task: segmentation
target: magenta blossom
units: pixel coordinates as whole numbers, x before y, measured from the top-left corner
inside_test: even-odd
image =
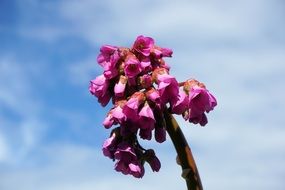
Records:
[[[138,159],[133,147],[131,147],[128,143],[124,142],[121,142],[117,147],[117,149],[114,155],[115,155],[115,159],[118,160],[118,161],[115,166],[115,170],[121,172],[126,175],[129,174],[130,174],[137,178],[141,178],[144,174],[144,168],[142,164]]]
[[[171,57],[173,52],[171,49],[167,48],[162,48],[158,46],[154,46],[152,50],[152,51],[156,58],[169,57]]]
[[[105,142],[104,142],[102,150],[104,155],[109,158],[114,159],[114,154],[117,149],[117,146],[119,142],[118,143],[118,139],[116,133],[112,133],[112,136],[105,140]]]
[[[110,92],[108,90],[109,85],[109,81],[106,79],[104,75],[101,75],[95,78],[95,79],[90,81],[90,85],[89,90],[91,94],[97,97],[99,102],[100,102],[102,106],[106,106],[108,103],[111,97]]]
[[[119,80],[118,83],[117,82],[114,88],[115,96],[118,97],[123,97],[124,95],[125,90],[126,86],[128,80],[126,76],[122,75],[121,75]]]
[[[154,107],[161,109],[161,100],[158,90],[154,89],[156,88],[152,88],[150,89],[146,92],[146,96],[147,100],[150,100],[148,101],[155,105]]]
[[[153,82],[152,83],[152,79],[151,75],[147,74],[146,74],[140,77],[140,83],[141,87],[147,89],[151,87]]]
[[[175,77],[172,76],[167,74],[157,75],[158,89],[160,95],[161,101],[164,104],[168,102],[171,104],[173,104],[178,100],[179,86],[177,81],[176,81]]]
[[[106,78],[110,79],[118,75],[117,63],[120,58],[119,52],[117,47],[108,45],[106,45],[101,47],[100,52],[101,52],[97,58],[97,62],[104,68],[104,74]]]
[[[122,106],[126,103],[123,101],[120,102],[120,103],[113,108],[111,110],[108,114],[103,123],[103,124],[107,129],[111,127],[112,125],[119,124],[123,123],[126,119],[126,117],[121,106]]]
[[[199,123],[202,126],[204,126],[208,123],[207,118],[205,114],[206,111],[207,113],[214,109],[214,108],[217,104],[215,97],[211,94],[209,92],[207,89],[197,86],[193,86],[190,91],[189,94],[189,112],[187,116],[186,115],[186,119],[189,119],[189,121],[195,124]]]
[[[183,113],[188,109],[189,105],[189,98],[185,92],[181,90],[179,92],[179,98],[177,102],[172,106],[172,113],[179,114],[179,115]]]
[[[131,55],[127,56],[127,57],[125,61],[124,71],[127,77],[133,78],[134,77],[138,75],[142,70],[140,62],[134,55]]]
[[[133,121],[137,121],[139,117],[138,115],[139,113],[139,106],[143,104],[145,100],[145,96],[144,93],[140,92],[135,92],[137,93],[134,93],[123,108],[123,112],[129,120]]]
[[[154,172],[158,172],[160,170],[161,166],[161,164],[159,160],[156,156],[154,150],[150,149],[148,151],[147,149],[145,153],[146,159],[146,160],[149,164]]]
[[[149,37],[145,37],[141,35],[140,36],[139,35],[134,43],[133,48],[136,52],[137,52],[145,56],[149,56],[150,54],[150,52],[154,44],[154,40],[153,39]]]
[[[166,139],[166,129],[164,127],[156,125],[155,128],[155,140],[159,143],[161,143],[165,141]]]
[[[138,121],[140,128],[140,135],[142,139],[152,140],[151,139],[151,133],[154,128],[155,120],[152,109],[149,106],[147,102],[145,104],[139,113],[139,121]]]
[[[99,54],[97,58],[97,62],[103,67],[105,67],[105,64],[111,62],[111,63],[115,63],[119,60],[120,56],[119,55],[118,48],[115,46],[107,45],[105,45],[101,47],[100,50],[101,53]]]

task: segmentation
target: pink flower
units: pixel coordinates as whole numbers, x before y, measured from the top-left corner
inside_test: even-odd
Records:
[[[109,158],[114,159],[114,154],[117,149],[117,146],[119,142],[118,143],[118,138],[115,132],[113,133],[112,133],[111,137],[105,140],[105,142],[104,142],[102,150],[104,155]]]
[[[133,78],[134,77],[138,75],[142,70],[140,62],[134,55],[128,55],[125,61],[124,70],[125,73],[127,77]]]
[[[108,45],[106,45],[101,47],[100,52],[101,52],[97,58],[97,62],[104,68],[104,74],[106,78],[110,79],[118,75],[118,70],[116,67],[117,63],[120,58],[119,52],[117,47]]]
[[[161,168],[161,164],[159,160],[156,156],[154,150],[150,149],[148,150],[146,150],[145,155],[146,156],[146,160],[149,164],[151,167],[153,171],[154,172],[158,172],[160,169]]]
[[[100,48],[100,53],[97,58],[97,62],[103,67],[104,67],[106,63],[111,62],[115,63],[119,60],[120,56],[119,55],[118,49],[116,46],[106,45],[105,45]]]
[[[100,102],[103,107],[107,105],[111,97],[110,92],[108,90],[109,85],[109,81],[106,79],[104,75],[101,75],[95,78],[95,79],[90,81],[90,83],[89,90],[91,94],[97,97],[99,102]]]
[[[159,143],[161,143],[165,141],[166,139],[166,130],[164,127],[160,126],[157,126],[156,124],[155,129],[155,140]]]
[[[109,113],[106,118],[105,118],[103,122],[103,126],[107,129],[108,129],[114,124],[115,124],[114,118],[112,114],[110,113]]]
[[[167,48],[162,48],[158,46],[154,46],[152,50],[152,51],[155,56],[155,58],[170,57],[172,56],[173,51],[171,49]]]
[[[128,81],[127,77],[126,77],[123,75],[121,75],[119,80],[118,83],[117,82],[114,88],[115,96],[118,97],[123,97],[124,95],[125,90],[127,81]]]
[[[147,74],[144,75],[140,77],[140,83],[141,87],[147,89],[151,87],[152,85],[152,80],[151,75]]]
[[[207,116],[206,118],[205,112],[207,112],[207,113],[214,109],[214,108],[217,104],[215,97],[211,94],[209,92],[207,89],[200,87],[196,85],[192,87],[189,93],[189,112],[187,116],[186,114],[186,119],[189,119],[189,121],[195,124],[199,123],[201,126],[205,126],[207,123]]]
[[[147,101],[144,106],[139,113],[139,118],[138,123],[140,127],[140,134],[141,138],[149,140],[151,140],[151,133],[154,128],[155,120],[152,109],[148,106]]]
[[[143,71],[144,73],[148,73],[148,72],[152,71],[152,67],[150,58],[148,57],[144,57],[140,59],[140,63]]]
[[[145,101],[145,97],[144,93],[140,92],[135,92],[137,93],[134,93],[123,108],[123,112],[129,120],[133,121],[137,121],[138,120],[139,106]]]
[[[153,39],[149,37],[145,37],[141,35],[140,36],[139,35],[134,43],[133,48],[136,52],[137,52],[145,56],[149,56],[150,54],[150,52],[154,44],[154,40]]]
[[[115,159],[119,160],[118,161],[115,165],[115,170],[121,172],[126,175],[129,174],[130,174],[137,178],[141,178],[144,174],[144,168],[140,161],[138,159],[133,148],[127,143],[125,142],[121,142],[117,147],[117,149],[114,155],[115,155]]]
[[[126,119],[126,117],[121,106],[125,105],[124,104],[122,100],[119,104],[118,104],[113,108],[111,110],[108,114],[103,123],[104,127],[107,129],[111,127],[112,125],[117,124],[122,124]]]
[[[159,93],[155,88],[153,88],[149,89],[146,93],[146,97],[148,101],[149,100],[152,104],[153,102],[154,106],[160,109],[161,107],[161,101]]]
[[[157,75],[158,89],[162,103],[165,104],[168,102],[171,104],[174,104],[178,99],[179,87],[178,83],[175,78],[175,77],[172,76],[167,74]]]
[[[172,106],[172,113],[179,114],[181,114],[187,110],[189,106],[189,99],[185,92],[180,90],[179,93],[179,98],[177,102]]]

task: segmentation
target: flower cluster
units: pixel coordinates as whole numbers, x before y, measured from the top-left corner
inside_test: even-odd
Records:
[[[120,126],[112,130],[110,137],[103,143],[103,151],[104,155],[116,161],[115,170],[126,174],[130,174],[140,179],[144,174],[144,163],[148,162],[153,171],[159,171],[160,167],[160,162],[152,149],[145,150],[139,143],[137,136],[138,134],[142,139],[151,140],[154,132],[154,137],[157,142],[161,143],[166,140],[166,126],[163,112],[167,109],[172,113],[181,114],[185,120],[195,124],[206,125],[207,119],[205,113],[211,111],[217,104],[216,100],[213,95],[209,93],[204,84],[193,79],[180,83],[169,73],[170,68],[163,58],[172,56],[172,50],[155,45],[154,41],[151,37],[138,36],[131,48],[119,47],[108,45],[102,46],[97,61],[103,68],[103,74],[90,81],[90,85],[89,89],[92,95],[96,96],[99,102],[102,106],[106,106],[111,99],[113,106],[107,115],[103,123],[104,127],[108,129],[115,125]]]

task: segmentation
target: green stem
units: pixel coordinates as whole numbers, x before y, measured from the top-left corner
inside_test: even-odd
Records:
[[[172,114],[167,110],[164,110],[164,115],[166,123],[166,129],[173,143],[179,158],[180,164],[182,168],[182,176],[186,181],[187,186],[188,190],[203,190],[202,184],[201,181],[195,161],[190,148],[178,124]]]

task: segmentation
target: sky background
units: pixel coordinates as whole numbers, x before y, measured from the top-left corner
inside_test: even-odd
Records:
[[[285,190],[285,119],[284,115],[285,111],[285,2],[281,0],[241,0],[237,1],[219,0],[178,0],[174,1],[152,0],[107,0],[103,1],[93,0],[0,0],[0,190],[97,190],[132,189],[145,190],[187,189],[185,183],[180,176],[181,171],[175,162],[176,153],[169,137],[164,144],[143,141],[145,148],[154,148],[162,163],[162,167],[160,173],[153,173],[147,165],[144,179],[136,179],[113,171],[114,163],[102,155],[101,148],[104,139],[108,137],[110,132],[102,127],[102,122],[111,105],[103,109],[88,92],[89,81],[103,72],[96,62],[100,46],[104,44],[123,46],[131,46],[136,37],[141,34],[153,37],[158,45],[174,49],[173,58],[166,60],[171,67],[171,74],[181,81],[191,78],[196,78],[205,84],[218,100],[218,107],[208,115],[209,122],[207,126],[202,128],[183,121],[180,117],[176,117],[191,147],[198,166],[205,190],[267,190]]]

